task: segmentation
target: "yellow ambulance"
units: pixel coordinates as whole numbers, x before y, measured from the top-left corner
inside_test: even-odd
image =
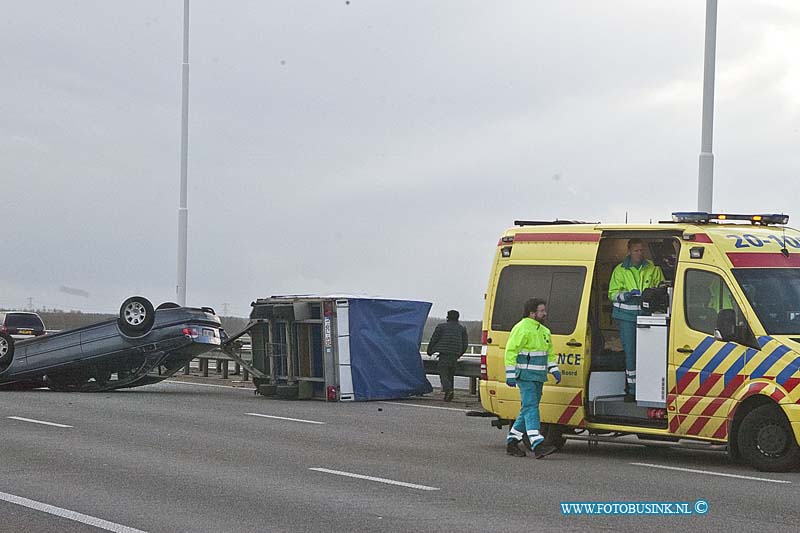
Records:
[[[787,215],[745,215],[680,212],[661,224],[621,225],[563,222],[518,221],[499,238],[487,291],[484,314],[480,393],[483,408],[496,416],[491,424],[500,428],[514,421],[520,408],[519,391],[505,384],[504,351],[510,330],[521,319],[525,300],[535,297],[548,301],[548,325],[563,380],[557,386],[550,375],[541,400],[542,431],[548,443],[560,447],[569,436],[596,441],[633,433],[644,439],[666,440],[693,439],[726,446],[730,456],[765,471],[786,471],[800,464],[800,232],[787,227]],[[625,358],[607,289],[613,269],[626,257],[629,239],[643,240],[646,258],[662,268],[665,279],[663,286],[645,291],[643,306],[649,313],[636,319],[636,401],[625,401]]]

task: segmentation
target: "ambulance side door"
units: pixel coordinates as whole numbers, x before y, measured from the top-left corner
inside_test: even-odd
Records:
[[[742,373],[747,359],[755,353],[755,340],[735,295],[730,289],[731,283],[724,271],[710,266],[683,263],[679,265],[673,297],[673,310],[671,320],[671,336],[668,375],[668,388],[667,405],[670,431],[680,435],[722,439],[727,438],[727,415],[733,401],[731,397],[743,380]],[[725,325],[735,324],[735,332]]]

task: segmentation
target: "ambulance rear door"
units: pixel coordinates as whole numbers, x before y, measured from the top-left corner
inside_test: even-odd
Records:
[[[540,406],[542,422],[579,426],[584,420],[584,391],[588,361],[587,319],[592,278],[600,233],[517,233],[510,260],[498,270],[493,305],[490,311],[490,336],[498,344],[499,353],[503,355],[510,330],[522,317],[525,301],[533,297],[546,300],[548,313],[546,324],[551,331],[554,350],[562,375],[562,383],[556,387],[553,377],[549,377]],[[517,390],[499,383],[493,398],[495,412],[503,416],[515,417],[519,409],[519,394]]]

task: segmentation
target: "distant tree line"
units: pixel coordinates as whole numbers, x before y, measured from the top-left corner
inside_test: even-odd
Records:
[[[469,321],[459,320],[460,324],[466,327],[470,344],[480,344],[481,340],[482,325],[482,321]],[[432,317],[428,317],[423,332],[423,342],[428,342],[433,333],[434,330],[437,325],[446,321],[444,318]]]
[[[51,330],[59,330],[74,329],[109,320],[115,319],[119,316],[115,314],[89,313],[84,313],[80,311],[42,310],[37,310],[36,313],[41,317],[46,329]],[[245,327],[250,319],[238,317],[220,317],[222,324],[226,331],[231,332],[237,332]]]
[[[73,329],[117,318],[118,315],[93,313],[84,313],[80,311],[38,310],[47,330],[58,330]],[[239,317],[220,317],[224,329],[230,334],[239,333],[247,324],[250,319]],[[479,344],[481,339],[481,321],[460,321],[467,329],[470,344]],[[428,342],[436,326],[446,320],[444,318],[428,317],[423,332],[423,342]]]

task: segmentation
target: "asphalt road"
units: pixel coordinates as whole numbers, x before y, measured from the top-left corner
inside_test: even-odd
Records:
[[[59,393],[44,390],[0,393],[0,531],[149,531],[497,531],[521,528],[540,530],[615,530],[625,528],[656,530],[695,527],[707,531],[794,529],[798,510],[800,473],[767,474],[729,463],[723,453],[605,444],[590,449],[585,442],[568,442],[562,452],[539,461],[505,456],[503,432],[489,426],[489,419],[466,417],[464,401],[445,404],[430,398],[400,402],[336,403],[285,401],[257,397],[247,390],[183,383],[166,383],[127,391],[95,394]],[[707,514],[659,516],[564,516],[559,502],[630,502],[693,501],[707,500]]]

